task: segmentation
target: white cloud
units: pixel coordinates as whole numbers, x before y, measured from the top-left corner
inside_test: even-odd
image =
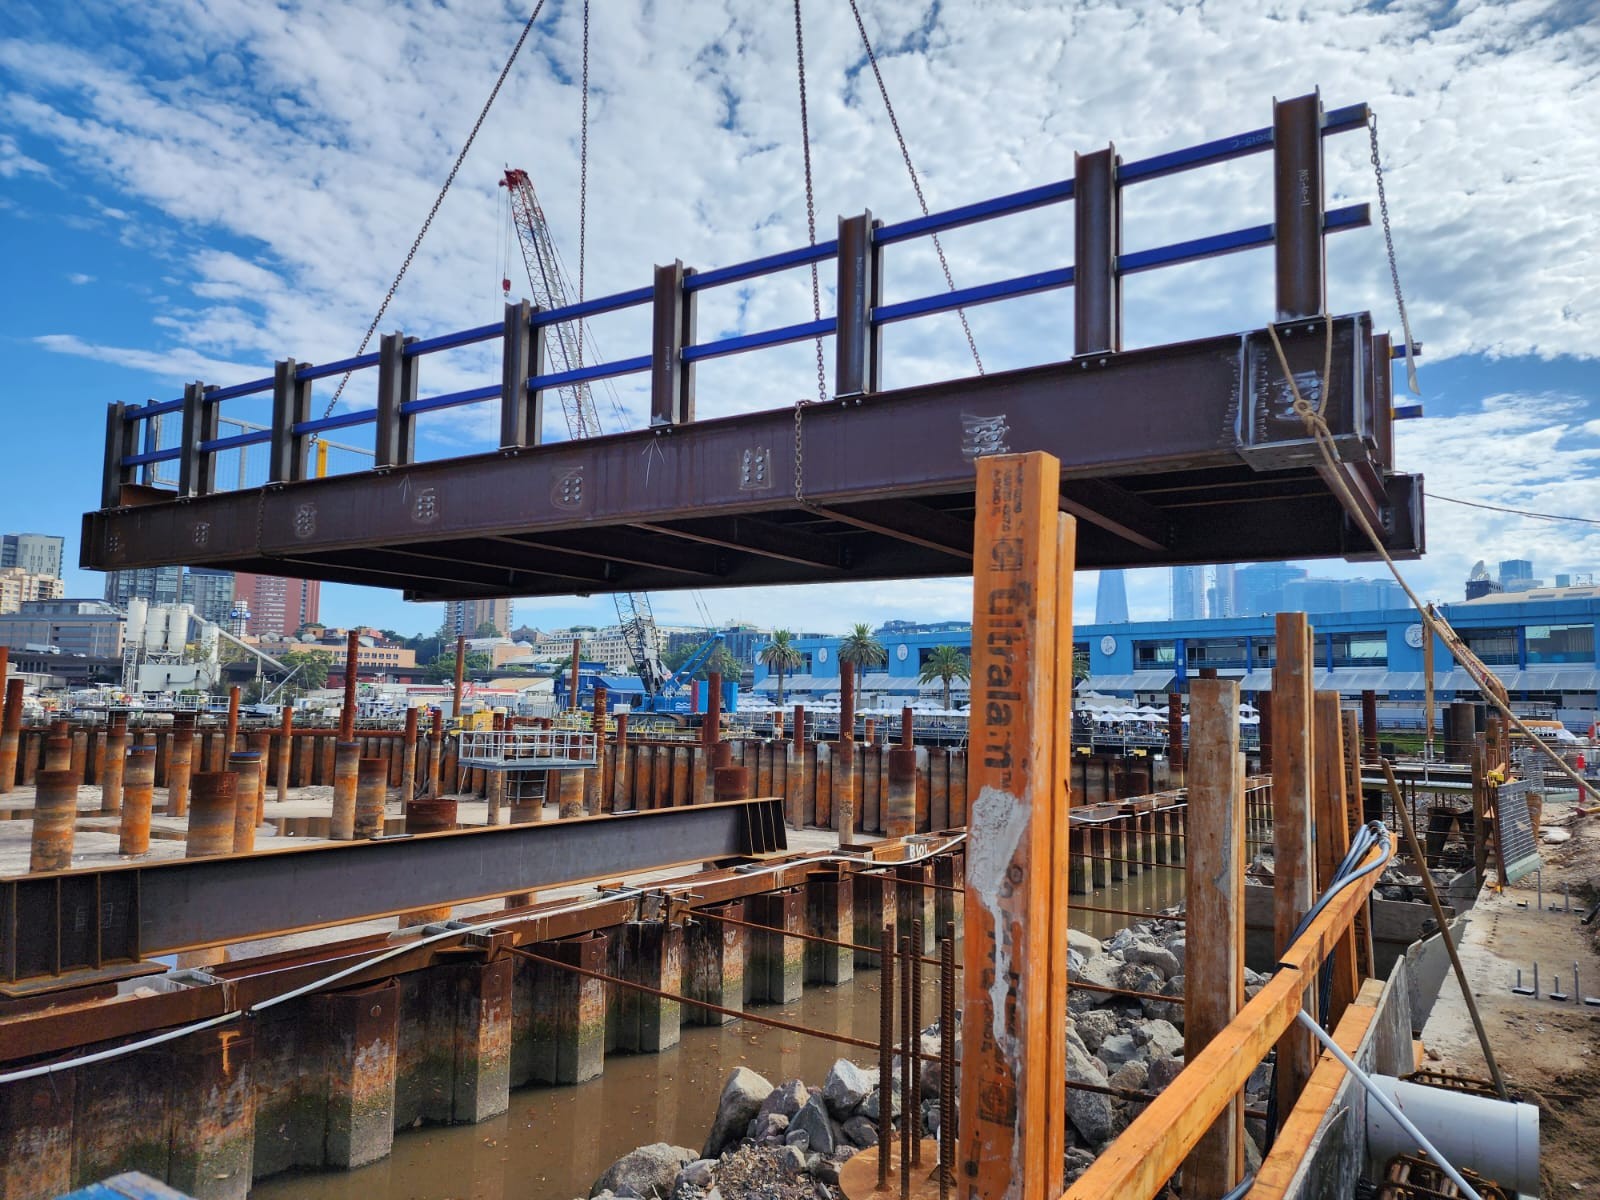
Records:
[[[1592,220],[1591,181],[1600,175],[1600,36],[1559,3],[1519,0],[1442,9],[1430,0],[1318,3],[1041,5],[881,0],[867,18],[929,201],[938,209],[1068,175],[1074,154],[1109,142],[1128,160],[1267,124],[1270,98],[1320,87],[1330,107],[1365,99],[1379,112],[1397,246],[1415,331],[1434,361],[1465,352],[1594,356],[1600,308],[1600,225]],[[108,55],[39,37],[0,40],[0,64],[14,84],[0,102],[0,176],[43,172],[7,129],[53,149],[52,169],[79,174],[92,209],[159,245],[177,273],[144,349],[99,344],[89,326],[39,340],[50,349],[127,366],[132,397],[156,378],[227,383],[262,374],[276,357],[322,362],[352,354],[521,24],[505,7],[346,2],[287,9],[235,0],[155,0],[102,18]],[[593,35],[588,291],[592,295],[648,283],[651,264],[679,259],[705,269],[805,242],[791,23],[774,7],[699,0],[694,5],[609,4]],[[563,4],[543,15],[381,328],[425,335],[499,319],[501,164],[528,167],[569,267],[577,262],[577,6]],[[811,5],[806,30],[819,237],[831,236],[835,214],[871,210],[890,221],[915,214],[915,202],[848,12]],[[1429,487],[1590,505],[1593,459],[1548,439],[1550,412],[1509,400],[1466,419],[1401,426],[1400,465],[1429,471]],[[1128,340],[1138,345],[1258,325],[1270,314],[1270,261],[1258,252],[1128,281]],[[1259,157],[1129,190],[1125,244],[1130,250],[1271,219],[1267,161]],[[977,283],[1071,261],[1071,213],[1060,207],[950,234],[945,244],[958,285]],[[810,345],[708,363],[698,397],[703,415],[785,405],[810,392]],[[989,369],[1048,361],[1069,353],[1071,297],[1062,293],[970,312]],[[701,336],[766,328],[810,317],[807,271],[702,295]],[[1371,230],[1332,239],[1330,293],[1335,309],[1394,317],[1381,235]],[[886,379],[892,386],[972,369],[953,315],[888,330]],[[903,616],[902,589],[862,584],[843,590],[729,594],[728,609],[776,610],[797,627],[848,607]],[[1354,132],[1326,143],[1332,204],[1375,199],[1365,136]],[[1448,514],[1429,510],[1434,552],[1476,555],[1527,530]],[[943,289],[932,247],[916,242],[888,251],[889,300]],[[496,355],[471,349],[426,361],[424,395],[496,379]],[[1497,461],[1507,437],[1536,476],[1556,461],[1573,476],[1544,485],[1460,476],[1464,462]],[[492,413],[457,410],[449,421],[423,422],[424,441],[454,450],[488,444]],[[614,358],[639,353],[648,339],[647,312],[598,320],[594,339]],[[918,610],[966,611],[965,581],[918,586]],[[1135,613],[1166,605],[1159,574],[1129,580]],[[638,378],[618,381],[615,401],[631,426],[646,420]],[[346,399],[366,405],[371,382],[357,376]]]
[[[66,275],[67,281],[76,286],[81,286],[86,285],[95,281],[95,276],[80,272],[71,272]]]

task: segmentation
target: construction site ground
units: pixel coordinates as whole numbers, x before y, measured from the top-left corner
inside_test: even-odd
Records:
[[[1510,1089],[1541,1108],[1541,1176],[1543,1197],[1600,1195],[1600,1008],[1583,1005],[1583,995],[1600,997],[1600,917],[1586,927],[1580,920],[1600,896],[1600,817],[1579,817],[1572,802],[1556,800],[1545,805],[1542,828],[1567,830],[1570,841],[1541,844],[1544,911],[1539,910],[1539,881],[1531,875],[1501,892],[1487,884],[1461,935],[1460,954],[1494,1052]],[[1447,977],[1422,1035],[1429,1066],[1481,1079],[1489,1075],[1454,975]],[[1531,986],[1534,962],[1540,965],[1540,995],[1536,998],[1513,994],[1519,968],[1525,985]],[[1564,1003],[1549,999],[1558,977],[1569,998]],[[1573,962],[1578,963],[1579,989],[1573,986]],[[1567,913],[1562,888],[1566,887],[1571,910]]]

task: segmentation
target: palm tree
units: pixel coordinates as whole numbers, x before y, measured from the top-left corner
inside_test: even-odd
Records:
[[[873,636],[869,623],[856,623],[849,634],[842,639],[838,648],[838,661],[851,663],[859,667],[883,665],[888,658],[884,646]]]
[[[771,640],[758,651],[757,658],[778,677],[776,705],[780,708],[784,705],[784,679],[786,674],[804,664],[803,654],[793,644],[793,633],[785,628],[773,632]]]
[[[947,711],[951,706],[951,683],[953,679],[971,680],[971,666],[969,658],[954,646],[940,645],[931,650],[919,676],[919,683],[929,683],[939,680],[943,686],[943,706]]]

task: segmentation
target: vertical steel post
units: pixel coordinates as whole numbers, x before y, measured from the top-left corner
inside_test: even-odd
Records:
[[[360,766],[360,743],[342,740],[336,743],[330,833],[331,840],[354,840]]]
[[[179,713],[174,715],[174,726],[167,765],[168,815],[181,816],[186,814],[188,810],[193,758],[195,715],[190,713]]]
[[[417,359],[406,354],[406,346],[411,341],[398,331],[380,337],[378,372],[375,465],[379,467],[407,465],[415,461],[415,415],[404,411],[404,406],[417,399]]]
[[[36,777],[36,791],[32,825],[29,873],[70,869],[74,838],[78,777],[69,770],[41,770]]]
[[[1203,679],[1192,681],[1187,883],[1189,921],[1206,936],[1191,938],[1186,959],[1185,1053],[1189,1061],[1232,1021],[1244,1002],[1245,872],[1248,859],[1244,819],[1245,760],[1240,752],[1238,716],[1239,690],[1235,681]],[[1245,1167],[1243,1098],[1236,1094],[1184,1161],[1183,1194],[1196,1200],[1219,1200],[1241,1179]]]
[[[920,1104],[913,1080],[918,1071],[919,1062],[914,1057],[913,1047],[917,1045],[918,1033],[913,1027],[913,983],[921,950],[919,946],[914,957],[911,937],[902,937],[899,941],[899,953],[902,966],[900,1015],[901,1019],[900,1086],[901,1112],[900,1145],[900,1193],[902,1200],[908,1200],[914,1141],[920,1140],[920,1129],[913,1128],[920,1123]]]
[[[225,771],[196,773],[193,777],[192,804],[188,817],[186,840],[186,853],[189,858],[232,853],[234,843],[236,788],[237,776]]]
[[[462,709],[466,648],[465,650],[466,635],[458,635],[456,639],[453,696],[452,720],[458,728],[462,726]]]
[[[940,1064],[938,1165],[940,1200],[948,1200],[949,1190],[954,1184],[954,1156],[956,1137],[956,1055],[955,1022],[956,1015],[955,952],[956,928],[954,922],[947,922],[940,948]]]
[[[0,718],[0,794],[10,793],[16,785],[25,681],[19,676],[6,680],[3,714]]]
[[[148,851],[155,775],[156,751],[154,744],[141,744],[130,747],[124,769],[124,790],[123,805],[119,827],[119,853],[123,855],[142,855]]]
[[[356,714],[356,688],[359,665],[360,645],[358,629],[350,629],[347,634],[343,695],[343,704],[340,717],[340,740],[348,742],[354,739]]]
[[[1364,690],[1361,694],[1361,723],[1362,731],[1361,752],[1365,761],[1376,763],[1379,757],[1379,740],[1376,690]]]
[[[357,788],[354,814],[353,833],[356,838],[374,838],[382,836],[384,831],[388,773],[386,760],[375,757],[362,757],[357,760]]]
[[[1322,107],[1319,95],[1315,93],[1284,101],[1275,101],[1273,118],[1274,220],[1277,320],[1284,321],[1320,316],[1326,312]]]
[[[297,371],[304,365],[292,358],[275,363],[274,374],[272,432],[269,460],[270,482],[298,481],[308,477],[308,435],[296,433],[294,427],[311,419],[311,382],[297,379]]]
[[[532,308],[528,300],[504,305],[500,445],[502,450],[520,448],[538,444],[541,434],[537,426],[530,426],[530,411],[528,381],[532,373],[533,337],[531,324]]]
[[[651,426],[672,426],[694,421],[695,410],[693,365],[683,359],[683,349],[695,342],[695,295],[685,290],[684,281],[689,272],[679,259],[670,264],[655,267],[654,286],[651,384]]]
[[[914,951],[910,958],[910,980],[908,988],[910,1007],[910,1018],[907,1035],[908,1053],[904,1068],[909,1074],[917,1116],[912,1134],[912,1164],[920,1167],[922,1160],[921,1147],[922,1139],[920,1097],[921,1093],[922,959],[924,952],[924,928],[922,919],[913,919],[911,941]]]
[[[236,778],[233,828],[231,848],[234,853],[248,853],[254,850],[255,832],[262,798],[260,767],[261,757],[258,752],[249,751],[228,753],[226,764],[228,770]]]
[[[573,638],[572,643],[572,651],[570,675],[570,684],[569,711],[577,712],[579,707],[580,666],[582,638]]]
[[[138,453],[138,423],[127,421],[128,405],[118,402],[107,406],[106,433],[102,488],[102,508],[113,508],[121,505],[121,490],[123,485],[135,483],[135,468],[124,465],[124,459]]]
[[[881,332],[872,320],[872,311],[881,301],[881,251],[874,245],[873,232],[876,226],[869,211],[857,216],[838,218],[836,363],[835,375],[836,395],[843,397],[880,391]]]
[[[1315,873],[1312,832],[1312,782],[1314,778],[1312,631],[1304,613],[1278,613],[1276,620],[1276,662],[1273,675],[1273,843],[1275,872],[1274,945],[1280,952],[1289,945],[1294,928],[1312,904]],[[1279,1113],[1289,1113],[1309,1078],[1314,1062],[1314,1044],[1310,1033],[1295,1023],[1279,1041],[1275,1083]],[[1308,984],[1303,1004],[1312,1012],[1313,990]]]
[[[120,812],[123,801],[124,773],[124,760],[128,737],[128,717],[126,713],[111,713],[100,767],[101,811],[105,813]]]
[[[182,414],[182,444],[180,449],[178,494],[182,496],[204,496],[215,492],[215,454],[201,449],[201,442],[216,439],[219,431],[219,407],[206,401],[204,385],[197,381],[185,385]]]
[[[416,771],[418,748],[419,710],[415,707],[408,707],[406,714],[403,738],[403,758],[401,768],[400,797],[402,805],[408,804],[416,795]]]
[[[281,803],[287,801],[293,752],[293,705],[283,705],[281,712],[281,722],[278,749],[279,753],[276,783],[277,800]]]
[[[1117,266],[1121,231],[1117,157],[1113,148],[1076,156],[1073,188],[1075,252],[1073,279],[1075,355],[1114,353],[1121,350],[1121,289]]]

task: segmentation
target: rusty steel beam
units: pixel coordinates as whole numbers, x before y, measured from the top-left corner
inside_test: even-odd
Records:
[[[806,410],[801,503],[795,497],[793,409],[781,409],[497,453],[389,467],[384,471],[296,481],[304,448],[285,439],[278,460],[288,482],[177,501],[139,492],[138,502],[85,515],[82,563],[109,571],[183,561],[280,574],[286,561],[309,577],[407,588],[418,599],[928,576],[961,571],[970,540],[976,456],[1041,449],[1061,459],[1067,506],[1082,517],[1078,565],[1087,568],[1371,553],[1316,473],[1322,459],[1288,404],[1292,398],[1266,334],[1257,331],[878,393]],[[1414,476],[1386,475],[1372,465],[1384,441],[1386,397],[1374,383],[1370,319],[1362,314],[1333,322],[1333,367],[1325,410],[1339,456],[1358,477],[1398,556],[1413,557],[1422,546],[1421,490]],[[612,540],[628,528],[728,550],[709,577],[685,573],[697,563],[668,556],[652,566],[642,544]],[[1319,376],[1326,328],[1316,319],[1279,329],[1293,372]],[[284,410],[295,411],[298,399],[284,382]]]
[[[454,904],[684,863],[778,851],[786,846],[780,799],[754,800],[377,840],[351,845],[323,844],[294,850],[58,872],[0,879],[0,992],[38,990],[57,976],[135,963],[154,954],[232,943],[283,932],[326,927],[443,904]]]

